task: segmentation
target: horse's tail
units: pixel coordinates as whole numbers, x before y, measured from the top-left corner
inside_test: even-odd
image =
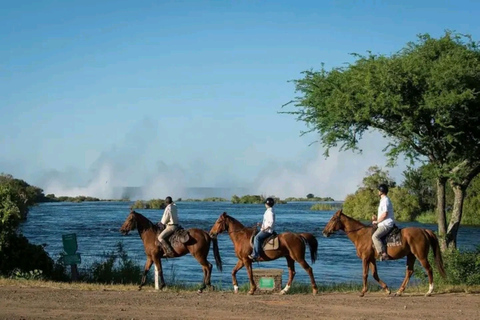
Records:
[[[317,258],[318,242],[316,238],[313,234],[309,233],[301,233],[300,235],[305,241],[309,246],[310,250],[311,260],[312,264],[315,263],[315,262]]]
[[[217,238],[211,238],[213,245],[213,250],[216,264],[217,270],[222,271],[222,262],[219,250]]]
[[[443,278],[446,278],[446,273],[444,267],[443,260],[437,236],[430,230],[428,229],[424,229],[427,235],[430,242],[430,244],[432,248],[437,268],[440,274]]]

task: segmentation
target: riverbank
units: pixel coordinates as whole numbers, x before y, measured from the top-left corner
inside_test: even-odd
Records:
[[[236,295],[229,291],[206,292],[200,295],[193,291],[180,291],[172,290],[156,291],[150,287],[138,292],[135,286],[108,286],[0,279],[0,319],[214,319],[244,319],[251,318],[276,319],[395,319],[480,319],[480,293],[437,293],[430,297],[425,297],[415,289],[409,291],[402,297],[387,296],[380,292],[369,293],[363,298],[358,297],[358,292],[340,293],[322,293],[315,296],[308,294],[290,294],[285,296],[276,294],[260,294],[252,296],[243,293]],[[375,306],[388,305],[379,312]]]

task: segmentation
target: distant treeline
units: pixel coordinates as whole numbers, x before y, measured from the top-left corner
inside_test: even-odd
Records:
[[[95,197],[85,196],[78,196],[74,197],[64,196],[57,197],[53,194],[47,194],[47,195],[41,198],[40,198],[38,202],[73,202],[78,203],[88,201],[88,202],[93,201],[91,202],[102,201],[130,201],[127,199],[100,199]]]
[[[131,209],[165,209],[166,205],[165,200],[159,199],[152,199],[147,201],[141,200],[137,200],[131,207]]]

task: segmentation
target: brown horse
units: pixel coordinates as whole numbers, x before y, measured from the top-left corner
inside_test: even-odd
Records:
[[[312,269],[305,260],[306,243],[309,245],[312,264],[316,261],[317,253],[318,243],[315,237],[309,233],[296,234],[296,233],[287,232],[278,235],[279,249],[264,251],[261,255],[259,261],[269,261],[277,259],[281,257],[285,257],[287,261],[289,272],[289,278],[287,284],[281,293],[286,295],[292,283],[295,273],[295,267],[294,262],[297,261],[306,271],[310,277],[314,295],[318,292]],[[251,239],[255,228],[246,228],[238,221],[224,212],[216,221],[210,232],[212,238],[225,231],[227,231],[234,245],[234,249],[238,260],[236,265],[232,271],[232,280],[234,288],[234,292],[238,294],[238,286],[236,274],[245,265],[250,282],[250,287],[249,294],[253,294],[256,289],[256,285],[253,279],[252,264],[252,260],[247,256],[252,252]]]
[[[158,227],[143,215],[132,210],[119,230],[123,235],[127,235],[132,230],[137,229],[142,240],[147,258],[144,269],[144,273],[139,287],[139,291],[146,282],[146,276],[153,263],[155,265],[155,290],[162,289],[165,285],[162,268],[161,259],[164,254],[163,249],[159,246],[155,244],[157,236]],[[190,253],[199,263],[202,267],[204,275],[202,287],[198,290],[201,292],[207,287],[211,287],[211,278],[212,264],[208,262],[207,258],[210,248],[210,242],[212,242],[217,269],[222,271],[222,263],[216,239],[211,239],[208,233],[203,230],[195,228],[187,229],[190,238],[185,244],[177,244],[173,246],[174,257],[180,257]],[[158,281],[159,276],[161,281],[160,287]]]
[[[441,253],[437,237],[431,230],[415,227],[408,227],[401,229],[402,244],[398,246],[387,247],[387,253],[391,260],[395,260],[407,256],[407,262],[405,278],[401,286],[395,295],[401,295],[405,289],[413,273],[414,264],[416,259],[418,259],[428,274],[429,282],[429,289],[425,296],[430,296],[434,289],[433,278],[433,273],[428,258],[429,249],[432,248],[437,268],[441,276],[445,277],[445,272]],[[367,290],[367,282],[369,267],[375,280],[377,281],[387,294],[391,293],[390,289],[378,276],[375,256],[377,251],[373,248],[372,233],[372,226],[367,226],[356,220],[343,214],[342,210],[338,210],[332,217],[323,230],[323,235],[327,237],[339,230],[343,230],[356,247],[357,255],[363,261],[363,288],[360,296],[363,297]]]

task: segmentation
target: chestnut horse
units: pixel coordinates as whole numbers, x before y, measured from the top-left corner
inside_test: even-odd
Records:
[[[425,296],[430,296],[434,289],[433,278],[433,274],[431,266],[428,260],[428,254],[431,246],[433,252],[437,268],[442,277],[446,277],[438,240],[434,233],[430,230],[417,227],[409,227],[401,229],[402,244],[398,246],[387,247],[387,254],[391,260],[396,260],[406,256],[406,274],[403,282],[395,295],[401,295],[405,289],[414,271],[414,263],[417,258],[427,272],[429,281],[429,289]],[[372,226],[367,226],[356,220],[343,214],[342,210],[338,210],[332,217],[323,230],[323,235],[327,237],[339,230],[343,230],[356,247],[357,255],[363,261],[363,288],[360,296],[363,297],[367,290],[367,281],[369,268],[370,266],[373,278],[377,281],[387,294],[391,293],[390,289],[378,276],[375,256],[377,251],[373,248],[372,233]]]
[[[132,210],[119,230],[123,235],[127,235],[132,230],[137,229],[142,240],[147,258],[144,269],[143,275],[139,289],[140,290],[146,281],[146,276],[153,263],[155,265],[155,290],[162,289],[165,285],[162,268],[161,259],[164,253],[162,247],[156,245],[158,227],[143,215]],[[211,278],[212,264],[208,262],[207,258],[210,248],[210,243],[212,241],[217,270],[222,270],[222,263],[216,239],[211,239],[209,235],[206,231],[196,228],[187,229],[190,238],[186,243],[182,244],[172,245],[175,258],[183,256],[189,253],[197,260],[202,267],[204,275],[202,287],[198,290],[201,292],[207,287],[211,287]],[[160,287],[158,281],[159,276],[161,281]]]
[[[289,232],[278,234],[279,244],[278,250],[270,250],[262,252],[259,261],[269,261],[277,259],[281,257],[285,257],[287,261],[289,272],[289,278],[287,284],[281,293],[286,295],[292,283],[295,273],[295,267],[294,262],[297,261],[306,271],[310,277],[313,293],[315,295],[318,291],[312,269],[305,260],[306,245],[309,245],[312,264],[316,261],[317,253],[318,243],[315,237],[309,233],[302,233],[298,234]],[[238,286],[236,274],[245,265],[250,282],[250,287],[249,294],[253,294],[257,288],[253,279],[252,260],[247,256],[252,252],[251,239],[255,228],[249,228],[245,227],[237,220],[223,212],[217,220],[210,231],[211,238],[214,238],[222,232],[227,231],[233,243],[235,252],[238,259],[237,263],[232,271],[232,280],[235,293],[238,293]]]

